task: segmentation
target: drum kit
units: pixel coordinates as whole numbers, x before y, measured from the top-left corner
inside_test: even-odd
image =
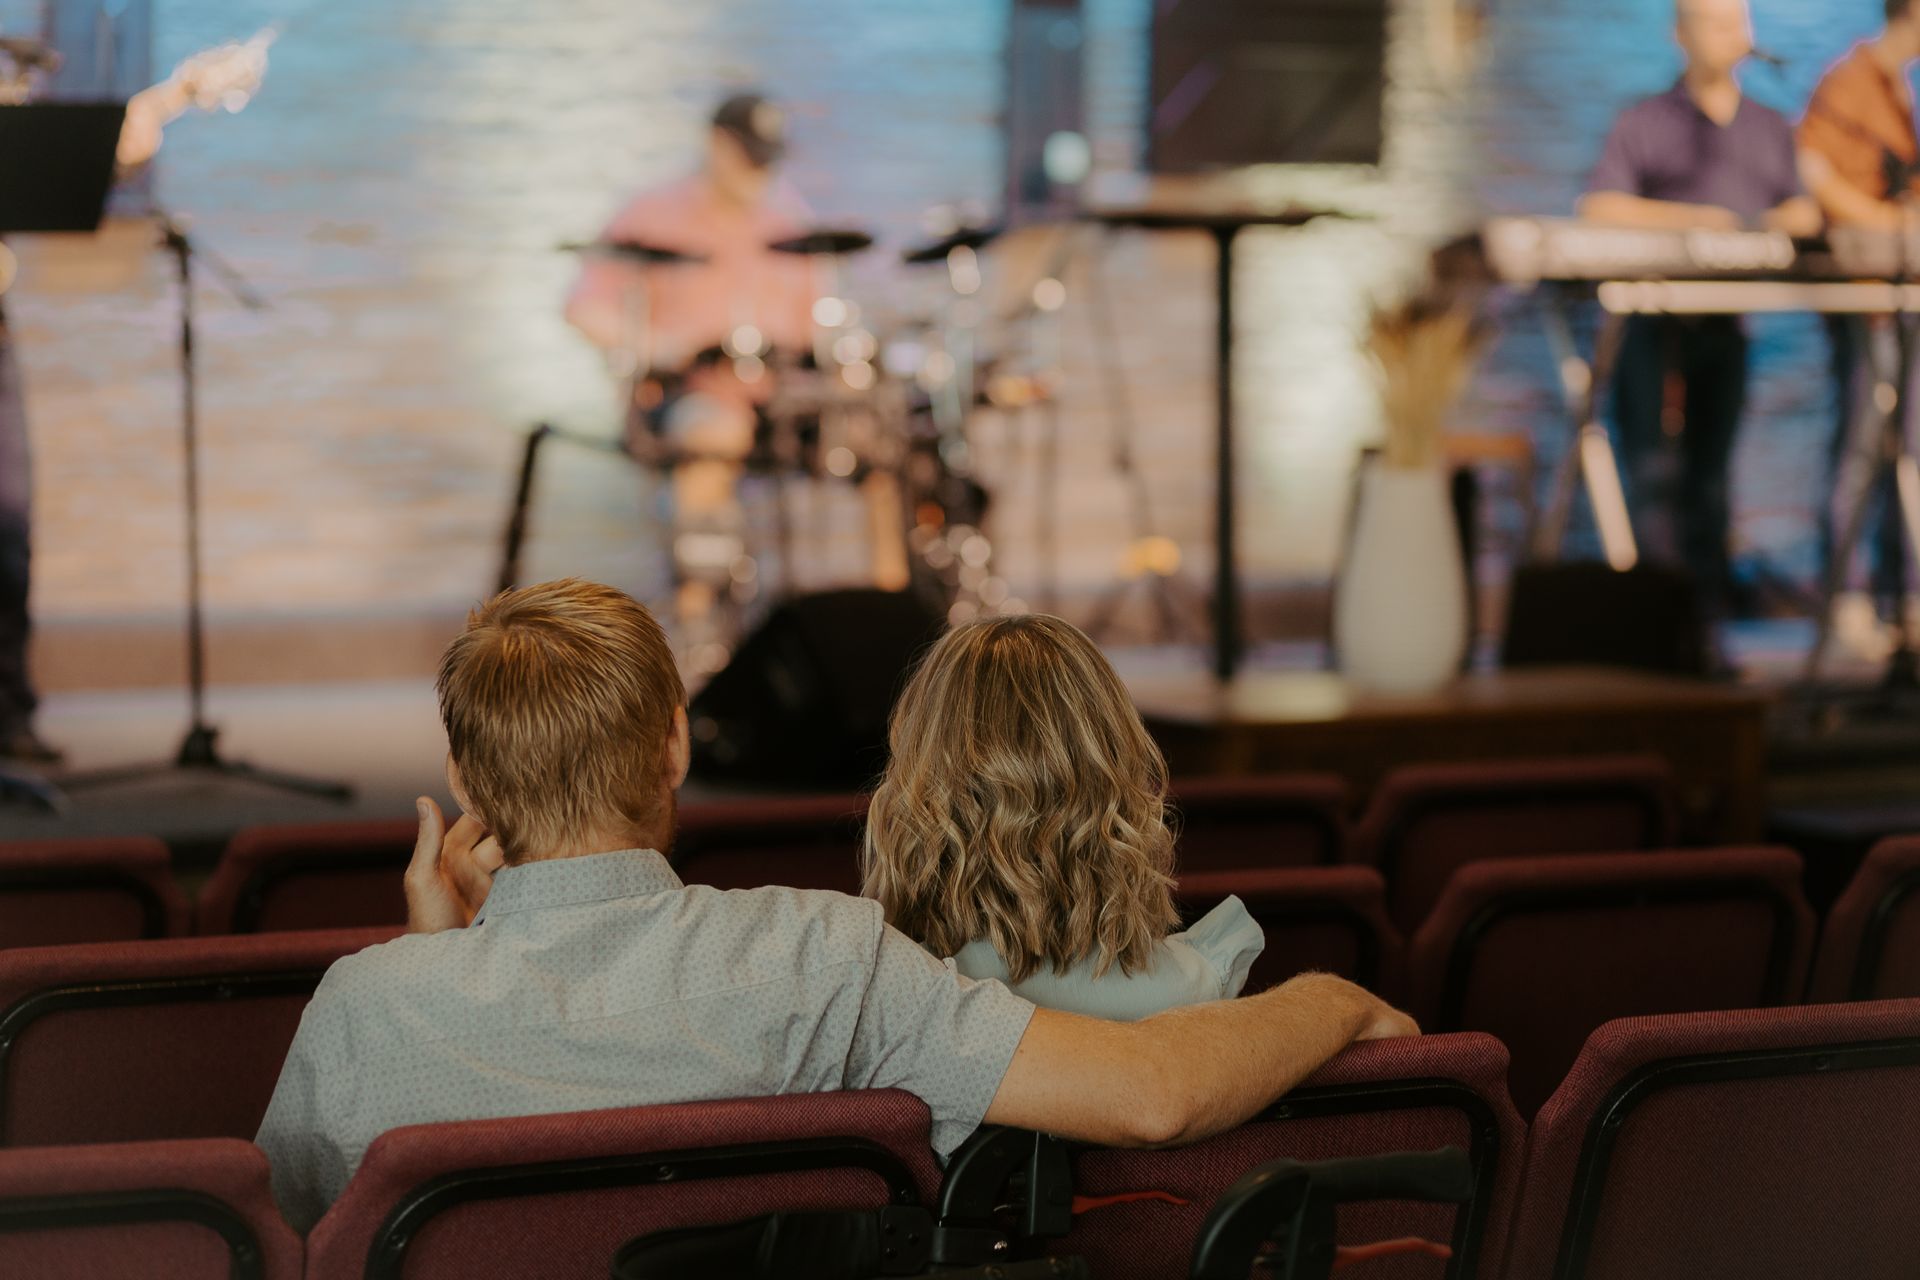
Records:
[[[955,621],[1027,608],[994,569],[994,548],[982,526],[992,497],[975,472],[975,422],[982,409],[1022,414],[1046,401],[1048,344],[1030,339],[1034,325],[1009,324],[994,336],[1013,349],[992,354],[984,344],[983,253],[1003,235],[1004,227],[950,215],[926,240],[899,253],[899,264],[920,277],[944,276],[917,313],[881,322],[844,294],[847,263],[877,249],[870,233],[849,227],[818,227],[768,245],[769,251],[813,261],[822,290],[812,307],[811,346],[799,351],[774,348],[753,323],[738,324],[725,340],[673,369],[658,367],[649,316],[648,287],[655,274],[697,265],[705,259],[667,245],[607,240],[561,245],[562,250],[636,266],[627,303],[629,341],[610,355],[612,373],[628,385],[626,431],[618,448],[641,465],[659,472],[721,456],[681,441],[670,426],[675,406],[706,370],[725,372],[753,392],[755,428],[751,451],[724,459],[773,482],[774,548],[780,592],[794,591],[797,530],[789,484],[848,483],[879,494],[890,516],[875,519],[874,536],[895,540],[885,553],[905,562],[908,584]],[[509,520],[500,586],[518,581],[535,461],[543,440],[591,441],[545,424],[530,436]],[[722,593],[735,625],[774,576],[764,571],[765,551],[742,542]],[[1039,314],[1057,310],[1066,292],[1056,279],[1036,291]],[[685,571],[675,555],[676,580]]]

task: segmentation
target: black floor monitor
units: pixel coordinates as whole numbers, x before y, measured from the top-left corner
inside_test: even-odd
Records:
[[[0,232],[88,232],[98,228],[114,175],[115,157],[125,112],[123,103],[60,102],[0,107]]]

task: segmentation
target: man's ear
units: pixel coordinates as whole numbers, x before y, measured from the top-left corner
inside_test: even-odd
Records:
[[[676,707],[669,731],[665,759],[665,774],[670,790],[677,791],[685,782],[689,773],[691,760],[689,723],[685,707]]]
[[[485,822],[484,818],[476,812],[474,804],[464,788],[459,769],[450,752],[446,759],[445,773],[450,793],[455,803],[463,813],[472,816],[484,826]]]

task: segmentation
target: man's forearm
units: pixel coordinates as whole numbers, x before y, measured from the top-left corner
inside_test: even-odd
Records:
[[[1175,1009],[1132,1024],[1109,1023],[1041,1010],[1036,1013],[986,1116],[987,1122],[1042,1130],[1065,1137],[1115,1146],[1165,1145],[1194,1141],[1231,1128],[1257,1114],[1391,1012],[1364,990],[1329,975],[1307,974],[1257,996]]]
[[[1581,218],[1610,225],[1667,229],[1732,229],[1739,226],[1740,219],[1730,211],[1716,206],[1649,199],[1621,192],[1596,192],[1581,198],[1578,210]]]

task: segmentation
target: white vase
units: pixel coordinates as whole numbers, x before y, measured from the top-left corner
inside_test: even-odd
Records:
[[[1420,694],[1439,688],[1459,672],[1467,644],[1467,597],[1465,571],[1446,472],[1441,467],[1397,468],[1371,458],[1363,464],[1350,544],[1334,603],[1334,641],[1341,671],[1355,686],[1388,694]]]

